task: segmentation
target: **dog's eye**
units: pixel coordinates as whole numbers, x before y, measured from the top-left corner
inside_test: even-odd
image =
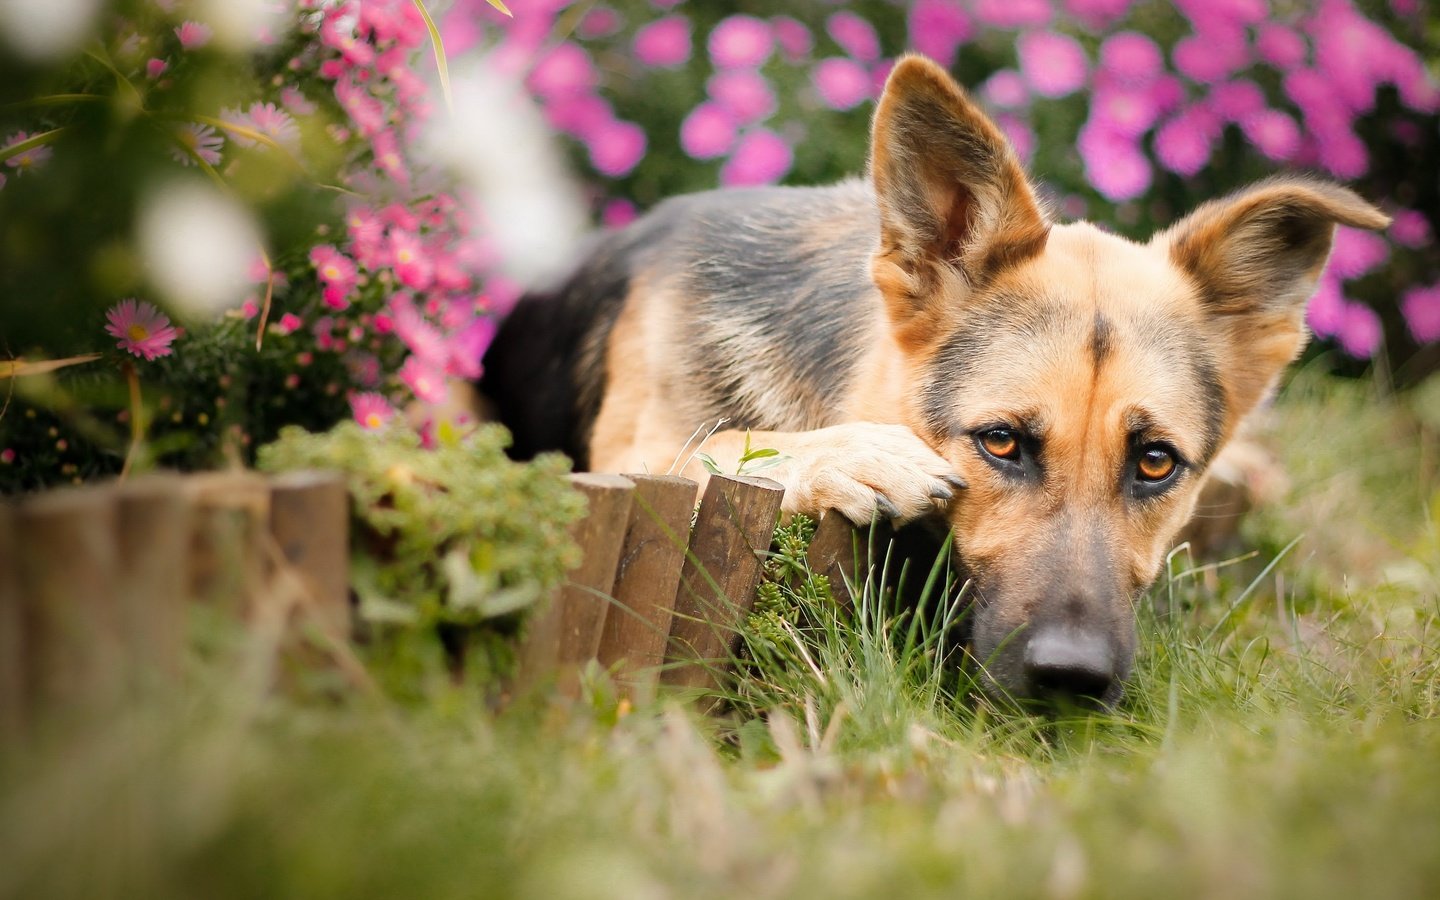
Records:
[[[1142,481],[1154,483],[1165,481],[1174,473],[1177,467],[1177,462],[1173,453],[1163,446],[1157,445],[1152,445],[1143,449],[1138,459],[1136,471],[1138,476]]]
[[[1004,428],[996,428],[980,433],[977,437],[980,446],[987,454],[1001,460],[1016,461],[1020,458],[1021,452],[1020,442],[1017,432]]]

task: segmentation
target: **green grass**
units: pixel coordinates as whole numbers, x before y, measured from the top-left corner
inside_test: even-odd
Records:
[[[802,589],[770,597],[790,628],[771,620],[749,636],[758,661],[731,691],[735,713],[707,719],[668,703],[627,710],[598,689],[581,704],[492,715],[458,690],[403,706],[352,691],[328,702],[269,694],[216,661],[195,667],[188,691],[91,730],[57,729],[36,751],[11,750],[0,763],[0,895],[20,897],[810,897],[1014,896],[1079,897],[1434,897],[1440,884],[1440,496],[1422,415],[1363,384],[1339,384],[1308,375],[1292,385],[1271,420],[1291,481],[1290,495],[1246,523],[1257,557],[1206,568],[1179,554],[1153,594],[1171,617],[1141,611],[1146,638],[1128,699],[1111,715],[1036,719],[966,695],[966,677],[935,666],[937,631],[874,603],[847,623]]]

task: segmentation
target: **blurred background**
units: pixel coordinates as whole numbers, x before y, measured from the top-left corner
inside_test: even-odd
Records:
[[[897,53],[923,52],[949,67],[1003,125],[1060,218],[1086,218],[1140,240],[1199,203],[1280,170],[1311,171],[1349,183],[1396,218],[1381,236],[1341,229],[1330,266],[1310,307],[1312,365],[1345,376],[1372,374],[1383,390],[1418,387],[1440,366],[1440,261],[1433,238],[1440,212],[1440,105],[1435,52],[1440,13],[1422,0],[1185,0],[919,0],[913,3],[586,2],[458,0],[300,0],[13,0],[0,9],[0,361],[0,491],[14,491],[157,464],[191,469],[246,461],[287,422],[319,429],[348,418],[377,429],[403,413],[428,442],[441,422],[456,416],[450,385],[474,377],[496,322],[528,281],[556,273],[587,229],[621,227],[668,195],[737,184],[820,184],[864,172],[871,106]]]

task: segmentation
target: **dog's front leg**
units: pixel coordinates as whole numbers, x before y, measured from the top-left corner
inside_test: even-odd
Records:
[[[965,485],[952,466],[905,426],[855,422],[805,432],[723,431],[710,435],[696,453],[681,459],[681,474],[703,483],[710,475],[699,455],[703,453],[727,474],[752,474],[778,481],[786,488],[782,507],[786,512],[816,516],[833,509],[857,524],[868,524],[877,510],[881,516],[902,523],[927,515]],[[761,457],[748,466],[740,464],[748,440],[750,450],[774,449],[780,456]],[[775,458],[780,462],[759,468]]]

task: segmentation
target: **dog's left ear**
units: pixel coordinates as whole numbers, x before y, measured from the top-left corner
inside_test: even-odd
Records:
[[[896,324],[922,327],[926,311],[992,275],[997,269],[1042,251],[1050,229],[1015,153],[1000,129],[971,101],[942,67],[921,56],[903,57],[892,70],[873,118],[870,167],[880,215],[881,245],[871,270]]]
[[[1298,178],[1277,178],[1256,184],[1231,196],[1201,205],[1185,219],[1153,238],[1151,243],[1167,250],[1172,262],[1192,280],[1206,315],[1217,327],[1231,357],[1225,368],[1232,417],[1236,420],[1260,400],[1286,364],[1296,357],[1305,344],[1304,309],[1328,258],[1337,224],[1375,230],[1383,228],[1391,221],[1385,214],[1346,188],[1326,181]]]

